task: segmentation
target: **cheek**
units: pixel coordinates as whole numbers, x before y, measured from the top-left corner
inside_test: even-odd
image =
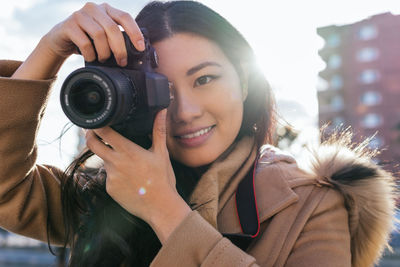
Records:
[[[241,101],[230,101],[227,99],[223,103],[219,102],[220,111],[216,116],[220,127],[226,137],[230,136],[231,141],[236,138],[237,133],[238,134],[240,127],[242,123],[243,115],[243,105]],[[237,100],[235,99],[229,99],[232,100]]]
[[[201,105],[202,111],[202,116],[196,119],[201,123],[212,123],[218,125],[214,136],[210,140],[207,145],[199,148],[187,150],[179,146],[173,136],[171,135],[174,124],[172,120],[170,111],[167,116],[167,146],[171,157],[179,161],[188,166],[194,167],[210,163],[220,155],[233,143],[239,132],[242,123],[243,109],[242,94],[240,86],[236,83],[230,82],[226,80],[222,80],[217,83],[213,84],[213,88],[209,88],[203,91],[198,91],[196,95],[197,103]]]
[[[228,121],[235,124],[231,126],[237,126],[237,124],[241,125],[243,112],[243,107],[242,94],[241,90],[237,84],[229,84],[222,89],[221,91],[220,89],[219,94],[214,97],[212,101],[214,102],[212,106],[215,108],[215,116],[220,119],[226,121]]]

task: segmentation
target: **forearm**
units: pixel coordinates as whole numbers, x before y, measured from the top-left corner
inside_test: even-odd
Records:
[[[0,226],[10,231],[47,242],[47,229],[49,229],[51,243],[62,244],[64,231],[61,208],[60,195],[60,180],[63,171],[53,167],[35,165],[37,150],[35,143],[38,126],[46,104],[54,79],[46,80],[33,80],[13,79],[9,78],[19,65],[15,61],[11,64],[6,61],[0,61]]]
[[[48,47],[46,43],[48,38],[46,34],[45,36],[41,38],[41,39],[36,47],[33,51],[23,63],[15,72],[10,78],[16,79],[37,80],[46,80],[54,77],[66,59],[66,57],[62,57],[52,52]]]

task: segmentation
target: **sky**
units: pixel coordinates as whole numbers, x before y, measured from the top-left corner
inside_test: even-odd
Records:
[[[400,6],[398,0],[352,0],[319,1],[315,0],[283,0],[279,1],[261,0],[236,1],[232,0],[203,0],[202,2],[215,10],[230,21],[247,39],[255,51],[258,63],[271,85],[277,99],[279,113],[297,129],[302,130],[302,139],[314,138],[317,131],[317,100],[318,72],[325,68],[325,64],[318,55],[318,51],[323,45],[323,40],[316,33],[316,28],[335,24],[339,25],[350,24],[380,13],[389,12],[400,15]],[[55,25],[83,6],[86,1],[71,0],[67,1],[55,0],[20,0],[18,1],[2,1],[0,13],[0,59],[24,60],[34,48],[38,41]],[[49,163],[64,168],[74,155],[77,142],[75,137],[77,128],[73,127],[60,141],[56,139],[68,121],[62,112],[59,102],[59,90],[65,77],[76,68],[83,66],[82,58],[74,55],[68,59],[58,74],[58,80],[54,87],[46,113],[40,129],[38,138],[39,150],[38,163]],[[113,0],[107,2],[113,6],[128,12],[135,16],[148,0]],[[92,1],[100,4],[105,1]]]

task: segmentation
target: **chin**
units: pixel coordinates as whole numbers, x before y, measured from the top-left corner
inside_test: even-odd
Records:
[[[197,154],[193,155],[182,155],[173,159],[183,164],[188,167],[195,168],[200,167],[211,164],[213,162],[217,159],[218,155],[214,156],[207,153],[206,153],[205,157],[201,157],[203,156]]]

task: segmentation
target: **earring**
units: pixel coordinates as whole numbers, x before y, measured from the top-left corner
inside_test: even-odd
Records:
[[[257,133],[258,131],[258,127],[256,123],[254,123],[252,127],[252,129],[253,133]]]

